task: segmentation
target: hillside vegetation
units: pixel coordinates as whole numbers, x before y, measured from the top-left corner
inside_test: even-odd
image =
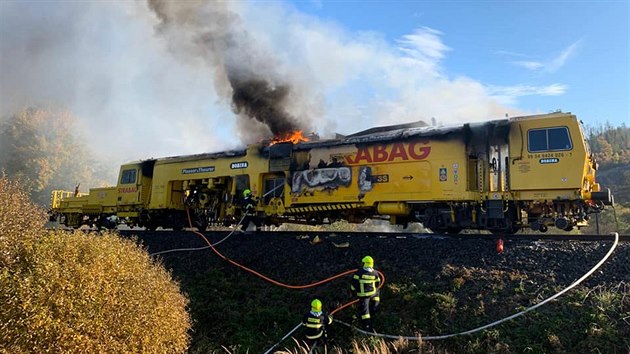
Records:
[[[592,218],[589,228],[583,230],[584,233],[597,233],[597,225],[599,221],[599,231],[603,234],[615,231],[625,234],[630,234],[630,128],[623,124],[619,127],[614,127],[608,123],[597,126],[587,128],[587,135],[592,152],[600,166],[596,176],[598,182],[605,188],[610,188],[615,198],[615,209],[609,208],[596,217]]]
[[[19,180],[23,188],[29,192],[31,200],[41,205],[48,205],[50,201],[50,192],[54,189],[73,190],[77,184],[81,184],[81,190],[86,192],[88,187],[103,186],[107,180],[111,180],[116,171],[107,168],[90,153],[90,148],[77,130],[78,118],[67,111],[52,110],[44,107],[27,107],[16,113],[7,117],[0,117],[0,170],[7,174],[12,180]]]

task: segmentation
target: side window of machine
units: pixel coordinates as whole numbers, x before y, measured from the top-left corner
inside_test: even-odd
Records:
[[[270,177],[265,180],[264,197],[264,204],[268,203],[271,198],[277,197],[281,198],[284,196],[284,192],[285,178],[283,177]]]
[[[128,184],[135,183],[136,181],[136,170],[134,169],[130,169],[128,170],[123,170],[121,178],[121,184]]]
[[[547,150],[547,133],[546,129],[538,129],[536,130],[530,130],[528,133],[528,150],[531,152],[538,152]]]
[[[568,150],[572,149],[572,145],[568,130],[566,127],[560,127],[558,128],[554,128],[548,129],[549,150]]]
[[[549,128],[529,130],[528,133],[528,148],[529,152],[537,152],[570,150],[572,150],[572,145],[568,129],[565,127],[555,127],[553,128]]]

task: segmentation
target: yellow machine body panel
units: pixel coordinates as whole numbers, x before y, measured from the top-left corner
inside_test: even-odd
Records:
[[[61,211],[65,213],[81,213],[84,205],[88,204],[88,195],[81,195],[83,196],[69,197],[59,200],[57,207],[52,210],[57,210]],[[66,193],[72,193],[71,191]],[[65,192],[67,191],[62,191]]]
[[[519,193],[519,199],[538,200],[569,199],[582,198],[582,188],[586,179],[594,181],[594,170],[589,167],[594,165],[586,149],[585,140],[579,123],[574,115],[560,113],[548,115],[526,117],[514,120],[510,132],[510,189]]]
[[[252,146],[246,150],[232,154],[207,154],[158,159],[153,172],[153,186],[149,205],[149,209],[184,209],[184,198],[188,189],[193,185],[203,185],[212,187],[213,183],[218,183],[219,179],[225,183],[230,183],[229,193],[233,195],[237,193],[237,188],[231,188],[232,180],[240,176],[244,177],[245,185],[240,190],[247,188],[257,195],[263,174],[268,171],[268,161],[260,156],[258,146]]]
[[[334,149],[324,149],[320,151],[311,150],[309,155],[316,156],[315,160],[324,162],[321,166],[293,173],[290,205],[317,203],[362,203],[367,206],[382,202],[438,200],[454,200],[476,199],[477,193],[467,190],[466,178],[468,171],[466,150],[462,139],[444,140],[431,140],[419,138],[382,144],[378,143],[361,146],[349,145]],[[340,167],[329,167],[325,162],[332,161],[344,161]]]
[[[60,212],[67,213],[97,214],[106,213],[115,213],[117,205],[116,201],[117,195],[115,187],[104,187],[100,188],[91,188],[89,194],[78,193],[75,197],[74,192],[58,190],[52,191],[52,209]]]
[[[143,191],[150,188],[150,184],[145,180],[144,182],[141,172],[140,163],[133,163],[129,164],[121,165],[117,186],[118,196],[117,201],[118,206],[123,210],[127,210],[134,209],[136,206],[144,204]]]
[[[87,201],[83,208],[83,213],[88,214],[115,213],[117,210],[117,198],[118,196],[116,187],[103,187],[101,188],[92,188],[87,196]]]

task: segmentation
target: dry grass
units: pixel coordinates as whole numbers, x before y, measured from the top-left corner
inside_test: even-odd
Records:
[[[407,340],[402,338],[394,341],[381,339],[381,338],[370,337],[361,339],[354,339],[351,344],[351,353],[358,354],[384,354],[407,353],[434,353],[432,346],[423,345],[422,341],[411,343]],[[307,345],[294,339],[296,346],[290,350],[287,349],[275,351],[276,354],[301,354],[318,353],[341,354],[345,351],[336,346],[323,348],[324,347],[316,347],[314,350]]]
[[[186,310],[188,300],[180,293],[178,285],[161,265],[157,264],[133,241],[120,238],[114,234],[87,234],[83,232],[45,231],[40,225],[39,215],[19,190],[19,186],[2,178],[0,196],[2,208],[0,229],[3,264],[0,279],[0,353],[47,352],[128,353],[170,353],[185,352],[189,342],[188,331],[192,323]]]
[[[3,173],[0,173],[0,269],[9,266],[25,256],[24,249],[28,249],[43,231],[43,226],[46,220],[46,214],[42,209],[29,201],[28,195],[19,183],[8,179]]]

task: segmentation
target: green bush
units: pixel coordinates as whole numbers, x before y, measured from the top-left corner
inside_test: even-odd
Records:
[[[103,234],[59,231],[47,232],[42,228],[26,229],[33,215],[26,215],[25,200],[17,200],[12,204],[3,204],[0,234],[3,238],[2,255],[16,255],[0,271],[0,352],[62,352],[123,353],[132,352],[155,353],[185,352],[189,342],[188,331],[191,324],[186,308],[188,300],[180,293],[179,288],[165,269],[150,258],[145,251],[134,242],[119,237],[115,234]],[[4,187],[0,191],[0,200],[7,198],[5,191],[16,192]],[[24,222],[5,222],[8,218],[5,212]],[[37,238],[28,237],[24,243],[23,233],[33,233]]]

